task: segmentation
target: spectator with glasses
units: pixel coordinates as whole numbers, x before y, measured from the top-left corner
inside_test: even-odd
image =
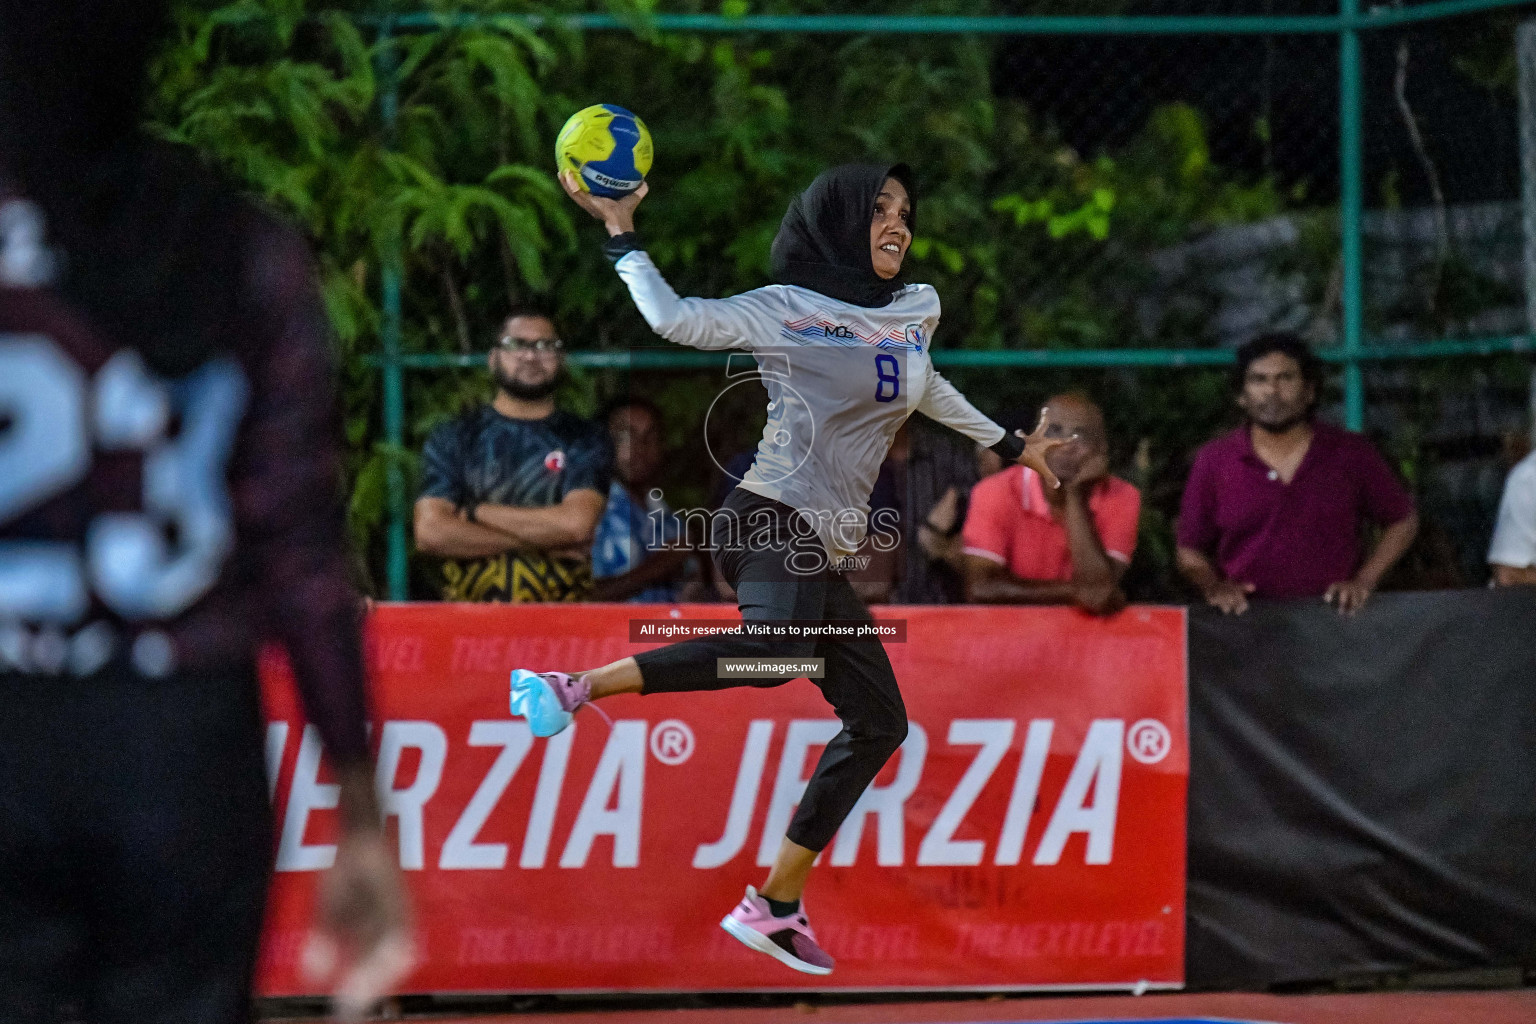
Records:
[[[611,472],[611,449],[602,427],[556,407],[554,393],[564,378],[564,348],[550,316],[537,309],[517,309],[505,320],[502,334],[487,359],[497,390],[494,400],[434,429],[423,450],[423,484],[413,513],[417,550],[442,559],[440,593],[443,600],[513,602],[579,601],[590,597],[593,585],[589,554],[597,524],[603,513]]]

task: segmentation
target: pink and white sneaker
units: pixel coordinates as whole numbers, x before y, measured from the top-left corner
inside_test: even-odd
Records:
[[[766,900],[748,885],[743,900],[721,922],[722,928],[747,946],[771,956],[795,970],[814,975],[830,975],[835,962],[818,944],[803,909],[783,917],[774,916]]]

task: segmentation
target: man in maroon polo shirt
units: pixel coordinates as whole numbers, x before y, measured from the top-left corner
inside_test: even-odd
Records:
[[[1270,598],[1322,597],[1347,615],[1359,611],[1384,575],[1411,545],[1419,526],[1413,500],[1369,442],[1360,435],[1312,420],[1322,382],[1321,363],[1303,340],[1294,335],[1279,333],[1257,337],[1238,350],[1235,377],[1246,422],[1241,428],[1200,448],[1184,492],[1178,531],[1177,561],[1180,572],[1215,606],[1230,614],[1246,611],[1249,595]],[[1384,528],[1375,549],[1366,558],[1361,536],[1363,520]]]

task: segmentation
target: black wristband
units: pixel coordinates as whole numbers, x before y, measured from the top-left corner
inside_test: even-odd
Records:
[[[612,263],[616,263],[624,256],[631,252],[643,250],[636,232],[630,231],[609,237],[603,244],[603,252],[606,258]]]
[[[477,522],[475,515],[478,502],[470,502],[464,506],[465,515],[468,522],[473,523]]]
[[[996,453],[1007,463],[1015,462],[1025,449],[1024,441],[1006,432],[1003,438],[991,446],[990,450]]]

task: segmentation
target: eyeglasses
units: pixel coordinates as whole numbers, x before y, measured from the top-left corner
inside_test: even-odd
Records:
[[[557,353],[563,350],[563,341],[557,338],[551,338],[528,339],[505,336],[498,340],[498,347],[505,351],[534,352],[540,353],[549,352]]]

